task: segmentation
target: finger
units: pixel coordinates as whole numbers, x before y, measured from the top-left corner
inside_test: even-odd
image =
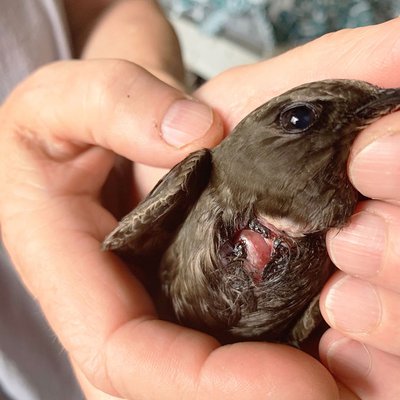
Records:
[[[326,284],[321,294],[320,306],[322,314],[329,325],[349,337],[375,347],[389,353],[400,356],[400,333],[398,323],[400,316],[400,294],[372,284],[366,281],[352,277],[341,272],[337,272]]]
[[[347,273],[369,281],[377,285],[387,288],[400,294],[400,276],[398,272],[400,245],[398,239],[400,235],[400,209],[393,205],[378,201],[365,201],[358,206],[356,214],[351,217],[349,225],[341,229],[329,231],[327,235],[327,246],[330,257],[338,268]]]
[[[243,343],[211,349],[210,343],[206,344],[200,334],[175,326],[172,330],[169,324],[159,321],[149,321],[138,326],[133,324],[124,326],[109,343],[109,373],[121,390],[122,395],[130,399],[145,398],[149,400],[173,400],[177,398],[204,400],[212,399],[227,400],[245,400],[249,399],[284,400],[297,399],[300,391],[305,398],[322,400],[338,398],[338,389],[332,379],[315,359],[290,347],[264,343]],[[288,377],[296,377],[289,384]]]
[[[42,152],[58,159],[63,159],[76,156],[86,145],[97,145],[133,160],[158,166],[171,166],[195,149],[213,146],[221,140],[223,133],[217,115],[207,106],[187,97],[186,95],[162,82],[138,66],[128,62],[114,60],[62,62],[41,69],[17,89],[3,107],[3,116],[14,125],[14,131],[24,139],[39,147]],[[26,131],[25,127],[29,127],[29,137]]]
[[[317,80],[333,78],[359,79],[387,87],[395,87],[400,85],[400,80],[397,67],[400,61],[400,49],[397,32],[400,26],[400,18],[378,25],[340,31],[326,35],[303,46],[299,47],[272,59],[253,65],[236,68],[224,73],[202,86],[194,95],[211,105],[219,112],[226,124],[227,131],[231,130],[245,115],[272,97],[282,93],[288,89],[303,83]]]
[[[357,138],[352,148],[349,160],[349,177],[355,187],[366,197],[388,201],[398,205],[400,201],[400,122],[400,112],[386,116],[365,129]]]
[[[123,1],[115,2],[97,22],[94,30],[86,42],[83,57],[88,58],[109,58],[129,60],[144,67],[158,77],[174,86],[182,85],[184,78],[184,70],[179,43],[174,31],[156,0],[137,0],[135,1]],[[74,4],[66,9],[80,24],[77,28],[81,27],[80,19],[81,9]]]
[[[323,362],[338,379],[363,400],[390,400],[398,398],[400,394],[400,383],[398,374],[400,369],[400,358],[381,351],[373,347],[369,346],[348,338],[336,330],[330,329],[323,336],[320,343],[320,357]]]

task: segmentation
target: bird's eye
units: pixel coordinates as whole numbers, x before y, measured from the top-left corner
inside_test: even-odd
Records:
[[[292,104],[284,108],[280,115],[280,125],[286,132],[291,133],[299,133],[303,132],[307,130],[316,122],[317,116],[317,111],[315,107],[311,104],[307,103],[295,103],[297,104]]]

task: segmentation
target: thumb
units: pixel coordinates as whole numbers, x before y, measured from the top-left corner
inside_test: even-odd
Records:
[[[30,137],[40,135],[40,140],[35,140],[36,144],[41,143],[44,151],[53,158],[65,159],[74,157],[88,145],[96,145],[113,151],[131,160],[159,167],[171,167],[189,153],[203,147],[211,147],[217,144],[223,137],[222,125],[217,115],[206,105],[169,86],[135,64],[119,60],[63,61],[39,70],[17,88],[3,107],[4,114],[26,136],[26,127],[29,127]]]

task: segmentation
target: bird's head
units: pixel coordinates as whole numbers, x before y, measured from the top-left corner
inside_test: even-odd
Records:
[[[348,180],[346,169],[350,148],[357,134],[366,126],[380,117],[400,108],[400,89],[383,89],[365,82],[350,80],[325,80],[299,86],[269,101],[252,112],[237,126],[229,137],[215,150],[213,159],[217,167],[216,184],[225,183],[232,193],[233,202],[237,201],[236,206],[245,207],[249,200],[255,208],[255,212],[279,225],[278,228],[291,230],[295,233],[307,233],[343,225],[347,220],[353,210],[357,197],[357,193]]]

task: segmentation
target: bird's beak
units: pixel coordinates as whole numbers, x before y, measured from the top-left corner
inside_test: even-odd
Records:
[[[380,89],[378,93],[378,97],[366,104],[360,107],[356,112],[357,116],[363,119],[369,120],[373,120],[400,109],[400,87],[395,89]]]

